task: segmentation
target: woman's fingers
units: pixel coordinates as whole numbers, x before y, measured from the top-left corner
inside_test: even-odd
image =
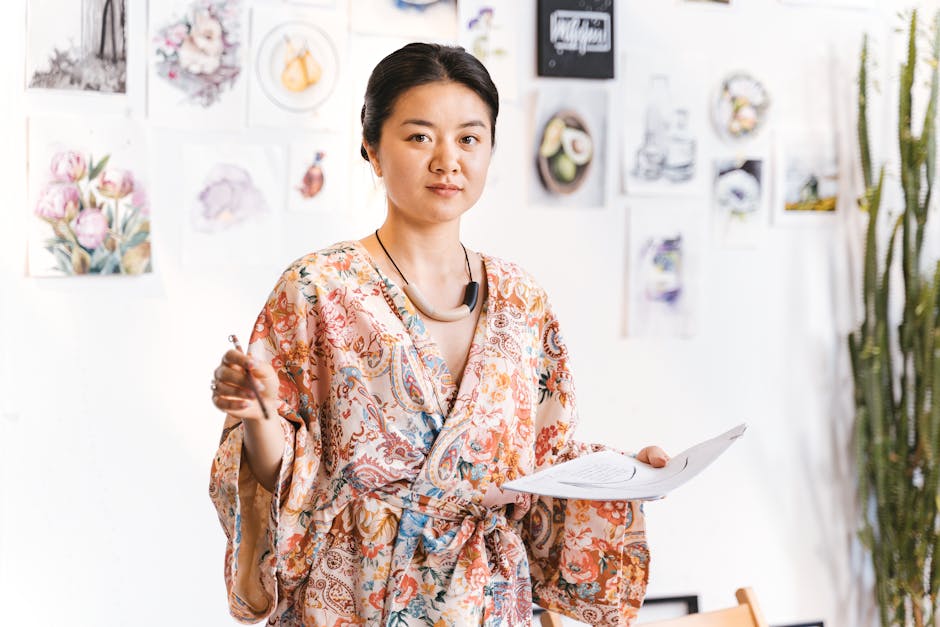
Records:
[[[657,468],[664,467],[668,462],[670,458],[668,454],[660,447],[656,446],[648,446],[639,451],[637,455],[637,460]]]

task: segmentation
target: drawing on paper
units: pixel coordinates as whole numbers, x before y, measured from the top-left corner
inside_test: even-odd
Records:
[[[314,24],[300,21],[291,21],[278,24],[265,33],[258,48],[256,60],[256,73],[261,90],[272,103],[284,110],[295,112],[312,112],[332,94],[338,79],[338,58],[335,45],[328,34]]]
[[[241,45],[240,0],[199,0],[190,5],[185,15],[164,25],[156,31],[153,41],[156,75],[170,85],[182,92],[188,102],[208,107],[217,102],[223,92],[233,86],[241,73],[241,63],[238,50]]]
[[[712,116],[715,127],[720,137],[733,141],[748,139],[757,134],[765,125],[770,105],[770,98],[763,84],[747,73],[734,73],[722,81],[712,105]]]
[[[754,246],[761,229],[766,222],[763,182],[763,161],[759,159],[735,160],[725,159],[715,161],[714,198],[715,209],[717,214],[716,227],[719,238],[726,246]]]
[[[628,221],[626,306],[625,310],[624,331],[627,336],[687,337],[694,333],[698,278],[697,261],[703,221],[700,210],[674,210],[658,207],[641,209],[631,208]]]
[[[39,193],[34,210],[35,217],[47,225],[42,242],[30,242],[30,246],[41,246],[53,259],[50,272],[42,271],[41,264],[31,265],[30,272],[32,276],[66,276],[88,274],[139,274],[151,271],[150,222],[148,200],[142,183],[136,179],[132,171],[110,162],[110,155],[105,155],[96,160],[79,148],[57,152],[49,164],[48,175]]]
[[[515,27],[518,22],[518,3],[495,3],[490,0],[461,0],[458,5],[459,17],[458,43],[471,53],[485,65],[498,89],[501,101],[515,101],[518,96],[517,58],[518,46],[515,40]]]
[[[322,164],[325,154],[323,151],[318,151],[315,155],[312,163],[306,170],[303,175],[301,184],[295,189],[305,201],[313,198],[319,194],[323,187],[324,183],[324,176]]]
[[[673,184],[679,184],[687,182],[694,178],[696,172],[697,154],[697,141],[690,129],[688,108],[676,107],[669,91],[669,78],[664,75],[655,75],[650,78],[649,98],[645,115],[642,143],[637,147],[633,156],[632,178],[645,182],[663,182]]]
[[[582,117],[572,110],[562,110],[554,114],[543,128],[537,161],[540,179],[547,190],[555,194],[571,194],[579,188],[587,177],[594,154],[594,144],[587,124]]]
[[[778,144],[777,161],[779,168],[782,196],[777,198],[775,205],[786,214],[821,214],[835,212],[838,189],[838,166],[835,137],[831,132],[821,129],[816,132],[793,132],[784,134]]]
[[[217,163],[209,170],[192,206],[191,220],[194,229],[204,233],[216,233],[243,223],[269,211],[265,198],[254,182],[250,173],[240,165],[229,163]]]
[[[126,16],[124,0],[62,0],[42,2],[31,0],[28,6],[28,25],[27,66],[28,86],[32,88],[63,89],[118,93],[124,93],[126,88]]]

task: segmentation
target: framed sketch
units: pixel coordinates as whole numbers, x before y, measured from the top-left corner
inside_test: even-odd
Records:
[[[186,215],[182,237],[182,261],[184,266],[215,267],[223,266],[239,267],[264,265],[267,261],[263,255],[245,253],[258,250],[261,242],[274,249],[279,241],[280,210],[284,200],[284,149],[280,145],[226,144],[191,144],[182,146],[182,197]]]
[[[607,0],[539,0],[537,10],[537,67],[539,76],[603,79],[614,78],[614,3]]]
[[[733,159],[725,158],[714,161],[714,175],[713,202],[715,214],[714,227],[717,241],[724,246],[730,248],[751,248],[757,246],[766,229],[767,221],[765,173],[765,160],[758,158]]]
[[[459,44],[476,57],[485,65],[498,89],[501,101],[515,101],[518,97],[518,62],[519,54],[516,29],[518,21],[518,2],[495,3],[487,0],[461,0],[458,5],[459,13]]]
[[[250,59],[253,74],[249,83],[249,125],[260,127],[314,128],[328,131],[344,123],[343,108],[345,92],[342,79],[346,61],[346,22],[334,11],[305,9],[295,6],[272,6],[256,5],[252,10],[251,24],[252,40]]]
[[[125,93],[127,61],[126,30],[126,9],[124,0],[29,0],[27,7],[27,36],[26,73],[27,87],[32,88],[79,90],[103,93]]]
[[[554,86],[543,88],[539,91],[534,119],[533,172],[530,196],[532,204],[541,206],[582,208],[603,207],[606,195],[608,104],[608,92],[602,88],[575,91]]]
[[[81,275],[135,275],[151,273],[151,221],[146,178],[146,147],[140,125],[120,116],[92,116],[74,117],[33,116],[28,121],[28,175],[32,218],[29,222],[28,259],[29,275],[35,277],[71,277]]]
[[[774,165],[776,171],[773,200],[773,223],[778,226],[793,225],[819,225],[835,214],[837,206],[839,166],[837,155],[837,136],[831,128],[806,129],[802,128],[779,133],[774,142]]]
[[[242,0],[167,0],[149,3],[149,20],[150,38],[148,54],[148,116],[155,125],[199,130],[240,128],[244,126],[246,78],[245,57],[247,45],[247,11]]]
[[[685,338],[696,335],[702,295],[703,262],[706,215],[694,201],[683,198],[673,198],[667,202],[645,203],[643,207],[633,206],[628,209],[624,308],[622,327],[623,335],[629,337],[652,337]]]

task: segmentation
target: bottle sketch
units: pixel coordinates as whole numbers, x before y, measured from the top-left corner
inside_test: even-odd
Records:
[[[663,75],[653,75],[650,79],[649,98],[646,112],[644,138],[643,142],[636,152],[635,164],[633,175],[638,178],[652,181],[662,177],[666,159],[668,124],[667,114],[668,108],[668,78]]]
[[[674,120],[668,137],[664,168],[664,174],[666,179],[672,182],[677,183],[690,180],[695,175],[696,147],[696,142],[688,127],[688,111],[684,109],[676,109],[673,116]]]

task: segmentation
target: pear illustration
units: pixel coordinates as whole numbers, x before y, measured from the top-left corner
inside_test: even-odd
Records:
[[[322,76],[322,68],[305,44],[297,47],[289,38],[285,37],[286,47],[284,57],[284,67],[281,74],[281,83],[288,90],[294,92],[302,92],[319,81]]]

